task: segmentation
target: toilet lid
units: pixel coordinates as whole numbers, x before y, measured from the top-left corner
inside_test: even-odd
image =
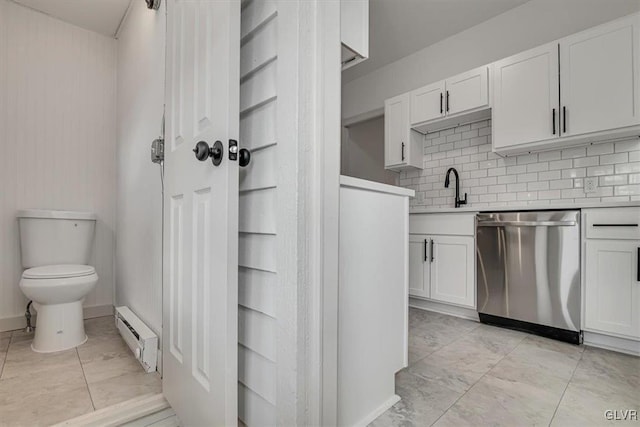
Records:
[[[90,275],[95,273],[94,267],[86,265],[52,265],[46,266],[37,267],[26,270],[23,274],[23,278],[36,279],[44,279],[65,278],[80,277]]]

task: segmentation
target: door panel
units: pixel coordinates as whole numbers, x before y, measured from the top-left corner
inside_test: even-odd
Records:
[[[561,104],[567,115],[562,117],[562,135],[570,136],[640,124],[640,91],[638,87],[640,83],[638,75],[640,40],[638,17],[636,16],[592,29],[560,41],[561,93]]]
[[[409,295],[416,296],[425,298],[429,298],[429,274],[428,247],[429,239],[424,235],[410,235],[409,242]]]
[[[398,97],[390,99],[385,102],[385,166],[393,166],[405,163],[408,156],[410,141],[408,137],[410,131],[408,120],[409,114],[408,95],[403,95]]]
[[[640,339],[640,282],[638,282],[638,242],[632,241],[608,240],[588,240],[586,244],[585,311],[585,329],[619,334]]]
[[[163,345],[163,392],[181,420],[181,425],[235,425],[237,421],[237,317],[238,225],[238,163],[228,159],[228,139],[238,139],[239,97],[240,1],[211,2],[206,0],[169,0],[167,4],[167,115],[165,174],[164,270]],[[210,158],[200,163],[192,151],[197,142],[204,141],[211,146],[219,139],[224,145],[222,161],[216,168]]]
[[[446,81],[446,96],[448,96],[446,104],[446,113],[450,116],[487,106],[489,102],[488,91],[488,67],[484,66],[448,79]]]
[[[499,149],[527,143],[559,138],[558,117],[559,111],[558,62],[558,47],[556,43],[552,43],[505,59],[495,63],[493,73],[493,89],[494,93],[492,121],[493,131],[492,139],[494,148]],[[553,123],[555,117],[555,134]]]
[[[474,254],[473,237],[445,236],[434,236],[434,241],[431,267],[430,298],[437,301],[452,303],[468,307],[475,308]]]
[[[445,82],[441,81],[434,84],[412,91],[410,95],[410,116],[412,125],[443,117],[445,116],[445,102],[444,98],[445,92]]]

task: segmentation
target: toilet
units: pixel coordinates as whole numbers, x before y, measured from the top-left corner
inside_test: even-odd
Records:
[[[94,237],[96,218],[95,213],[31,209],[18,211],[22,265],[26,269],[23,273],[19,285],[24,295],[32,301],[38,315],[34,338],[31,346],[34,351],[44,353],[60,351],[73,348],[84,343],[87,339],[84,329],[82,304],[85,298],[95,287],[99,279],[94,268],[88,264]]]

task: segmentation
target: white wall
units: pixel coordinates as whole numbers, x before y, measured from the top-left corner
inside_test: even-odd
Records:
[[[5,0],[0,1],[0,326],[14,324],[9,319],[22,317],[26,301],[18,286],[21,270],[16,210],[23,208],[41,208],[92,211],[98,215],[92,262],[100,278],[97,288],[86,299],[85,306],[110,305],[113,299],[115,204],[115,95],[116,59],[115,40],[84,30]]]
[[[535,205],[572,204],[576,206],[601,202],[627,202],[640,200],[640,139],[635,137],[625,141],[611,142],[503,158],[491,151],[491,120],[487,120],[427,134],[424,143],[423,170],[401,171],[399,185],[416,190],[416,197],[410,200],[411,207],[452,207],[455,193],[454,181],[448,189],[444,188],[445,173],[449,167],[456,167],[460,176],[460,194],[468,193],[469,206],[481,208],[511,205]],[[595,178],[598,187],[595,193],[584,193],[584,178]]]
[[[350,118],[383,108],[385,99],[494,61],[616,18],[640,10],[640,0],[532,0],[520,6],[399,60],[343,85],[342,100],[342,118]]]
[[[341,174],[354,177],[392,185],[397,185],[398,173],[384,169],[384,115],[376,118],[357,123],[346,128],[343,133],[343,137],[341,143]]]
[[[160,166],[150,161],[150,143],[160,135],[164,104],[165,46],[165,2],[161,3],[160,11],[149,11],[143,1],[134,1],[118,35],[117,46],[118,69],[117,84],[117,186],[116,299],[117,305],[127,305],[160,336],[162,323],[162,200]]]

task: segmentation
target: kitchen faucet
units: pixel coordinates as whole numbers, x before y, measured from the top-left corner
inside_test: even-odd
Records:
[[[452,167],[447,170],[444,186],[448,189],[450,182],[449,176],[452,171],[455,176],[455,208],[457,208],[464,204],[467,204],[467,193],[465,193],[464,201],[459,198],[459,176],[457,170]]]

